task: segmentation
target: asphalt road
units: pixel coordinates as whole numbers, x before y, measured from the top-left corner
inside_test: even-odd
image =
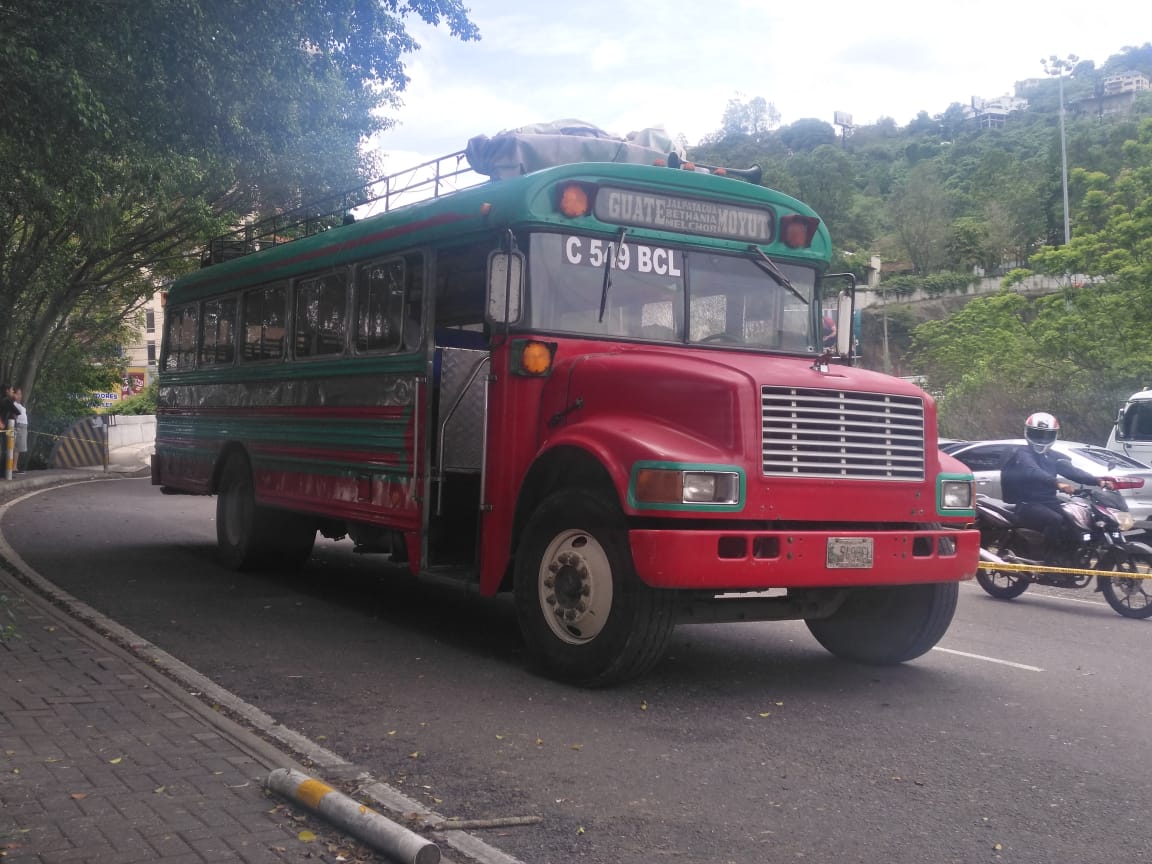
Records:
[[[525,862],[885,862],[1131,862],[1152,859],[1144,820],[1152,805],[1147,723],[1152,705],[1145,664],[1152,622],[1123,620],[1095,594],[1032,588],[1015,602],[992,601],[974,583],[963,585],[957,619],[937,650],[910,664],[887,669],[851,665],[828,656],[798,622],[680,627],[667,659],[641,681],[605,691],[576,690],[533,675],[526,667],[510,604],[420,585],[383,569],[376,558],[351,555],[350,544],[321,544],[309,567],[297,575],[233,574],[214,564],[214,499],[161,495],[145,479],[52,489],[12,506],[0,526],[8,542],[43,576],[295,729],[446,815],[470,818],[540,815],[539,825],[486,832],[483,838]]]

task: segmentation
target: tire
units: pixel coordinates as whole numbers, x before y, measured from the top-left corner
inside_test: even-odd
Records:
[[[978,569],[976,576],[976,580],[987,593],[996,599],[1007,600],[1013,599],[1025,592],[1031,583],[1027,574],[1016,571],[1006,571]]]
[[[996,599],[1007,600],[1013,599],[1024,593],[1032,582],[1027,573],[1016,571],[987,570],[982,567],[976,572],[976,579],[985,592]],[[1000,555],[1009,550],[1000,538],[982,533],[980,546],[993,554]]]
[[[829,652],[840,658],[872,665],[893,665],[919,657],[934,647],[947,630],[955,612],[958,596],[958,583],[951,582],[928,584],[854,589],[837,611],[827,618],[805,620],[810,632]]]
[[[1111,570],[1136,574],[1131,577],[1120,576],[1098,577],[1099,587],[1105,599],[1115,612],[1127,618],[1144,619],[1152,616],[1152,586],[1146,578],[1138,578],[1141,574],[1148,575],[1151,562],[1143,559],[1127,558],[1117,562]]]
[[[528,522],[516,558],[514,581],[517,618],[531,660],[550,676],[569,683],[590,687],[609,686],[644,674],[662,658],[675,625],[676,591],[649,588],[635,574],[624,517],[617,504],[589,490],[574,489],[556,492],[545,500]]]
[[[242,453],[232,453],[226,461],[217,492],[216,516],[218,553],[221,561],[228,568],[239,571],[263,569],[297,569],[309,559],[315,540],[315,522],[308,517],[256,505],[251,469],[247,458]]]

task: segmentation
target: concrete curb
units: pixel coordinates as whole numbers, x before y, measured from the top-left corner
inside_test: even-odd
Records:
[[[440,849],[436,844],[392,821],[370,808],[341,793],[324,783],[301,772],[290,769],[278,768],[270,772],[265,784],[267,788],[309,809],[373,848],[404,864],[439,864],[441,857]]]

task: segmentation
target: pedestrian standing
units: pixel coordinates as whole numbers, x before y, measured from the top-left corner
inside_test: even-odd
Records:
[[[0,388],[0,426],[5,432],[7,437],[8,423],[15,420],[19,413],[16,408],[12,396],[12,387],[7,383],[1,383]],[[4,457],[6,461],[7,449],[10,443],[8,438],[3,437]]]
[[[27,466],[27,458],[24,454],[28,453],[28,435],[29,423],[27,410],[23,404],[23,393],[21,385],[15,385],[12,390],[12,398],[14,407],[19,412],[15,419],[15,450],[14,473],[23,473]],[[21,462],[25,463],[21,469]]]

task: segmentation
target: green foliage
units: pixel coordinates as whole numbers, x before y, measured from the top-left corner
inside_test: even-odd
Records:
[[[1025,416],[1036,409],[1056,412],[1070,437],[1103,443],[1119,402],[1152,379],[1152,211],[1152,94],[1141,95],[1124,115],[1068,114],[1066,125],[1072,240],[1065,246],[1059,124],[1059,80],[1038,74],[1036,82],[1024,93],[1030,108],[1011,114],[1002,128],[982,129],[963,119],[963,106],[954,105],[937,117],[923,112],[903,130],[889,119],[856,129],[840,143],[797,136],[797,124],[740,141],[741,153],[765,167],[765,181],[813,204],[829,226],[835,246],[833,268],[864,274],[863,264],[878,253],[886,262],[911,262],[916,275],[885,278],[880,287],[886,301],[863,315],[864,364],[902,374],[924,374],[938,399],[942,433],[954,437],[1017,437]],[[1093,100],[1105,75],[1132,70],[1152,76],[1152,44],[1124,50],[1104,63],[1078,62],[1063,82],[1066,100]],[[908,304],[892,303],[918,290],[934,297],[936,309],[960,309],[944,319],[919,323]],[[970,299],[966,296],[974,267],[991,274],[1005,271],[1000,295]],[[1057,277],[1065,290],[1037,298],[1016,292],[1036,272]],[[707,146],[720,150],[733,144],[732,139],[718,134]],[[819,131],[807,120],[800,130]]]
[[[153,415],[157,413],[157,402],[159,390],[159,379],[157,378],[148,384],[144,390],[125,400],[122,400],[105,413],[124,415]]]
[[[244,215],[293,207],[304,199],[354,186],[375,173],[375,162],[361,150],[363,140],[391,124],[381,110],[393,106],[408,80],[402,58],[417,47],[402,25],[408,15],[445,26],[462,40],[478,37],[460,0],[329,1],[286,5],[266,0],[156,0],[140,4],[93,3],[88,0],[23,0],[0,11],[0,233],[0,377],[24,381],[26,392],[50,375],[57,385],[61,363],[69,371],[74,348],[100,357],[103,341],[162,280],[194,267],[197,247]],[[78,393],[83,382],[74,379],[65,386]]]
[[[936,297],[948,294],[961,294],[966,292],[977,278],[961,273],[940,272],[924,276],[908,275],[889,277],[880,284],[879,290],[886,294],[899,297],[908,295],[916,291],[922,291],[931,296]]]
[[[831,124],[821,120],[808,118],[799,120],[780,129],[778,133],[779,139],[790,152],[811,152],[824,145],[834,145],[837,140],[835,130]]]
[[[1068,438],[1104,443],[1118,404],[1152,374],[1152,351],[1140,348],[1127,336],[1118,337],[1130,295],[1114,286],[1094,286],[1031,299],[1008,291],[992,297],[975,299],[947,320],[927,322],[914,329],[912,350],[917,369],[928,378],[930,389],[941,394],[938,401],[942,433],[954,437],[1018,437],[1023,418],[1033,411],[1046,410],[1057,414]]]
[[[1001,287],[1006,289],[1011,288],[1022,283],[1028,278],[1036,274],[1031,270],[1026,268],[1014,268],[1007,273],[1001,280]]]

